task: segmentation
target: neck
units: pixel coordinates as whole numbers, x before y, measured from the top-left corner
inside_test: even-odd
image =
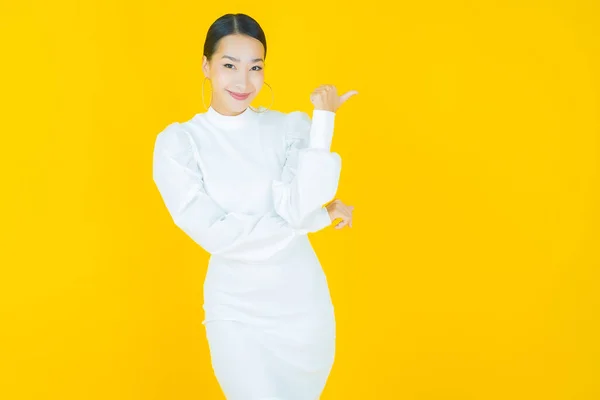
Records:
[[[217,108],[218,104],[212,104],[206,112],[206,116],[210,122],[220,129],[233,130],[237,130],[241,128],[247,128],[253,125],[257,114],[249,107],[240,113],[239,112],[226,114],[227,111],[232,111],[223,107]]]

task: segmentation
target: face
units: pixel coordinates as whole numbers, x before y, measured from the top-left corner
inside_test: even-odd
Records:
[[[226,115],[236,115],[244,111],[250,104],[260,91],[264,82],[264,47],[260,41],[245,35],[234,34],[223,37],[218,43],[218,47],[209,63],[205,55],[203,61],[203,74],[212,81],[212,95],[211,106],[220,113]]]

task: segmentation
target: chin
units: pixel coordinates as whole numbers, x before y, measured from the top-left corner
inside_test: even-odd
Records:
[[[227,105],[227,107],[231,112],[240,113],[244,111],[249,107],[256,96],[254,93],[246,99],[242,101],[234,99],[225,89],[224,91],[224,95],[221,99],[221,104]]]

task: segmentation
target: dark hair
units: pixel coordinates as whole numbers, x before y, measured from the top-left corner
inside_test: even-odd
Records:
[[[264,58],[266,59],[267,48],[266,39],[264,32],[256,20],[246,14],[239,13],[235,14],[226,14],[220,17],[209,27],[204,45],[204,54],[207,58],[210,61],[217,48],[219,41],[224,37],[231,34],[243,34],[258,40],[264,45]]]

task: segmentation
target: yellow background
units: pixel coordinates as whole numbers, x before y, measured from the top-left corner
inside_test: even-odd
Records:
[[[0,399],[87,399],[223,399],[212,372],[203,325],[202,288],[208,255],[173,225],[152,181],[152,152],[156,134],[173,121],[185,121],[203,110],[201,60],[206,30],[215,19],[228,12],[246,12],[261,22],[268,39],[266,79],[276,93],[275,109],[311,111],[309,94],[318,84],[336,84],[340,91],[359,90],[338,112],[333,148],[344,157],[339,198],[356,207],[352,230],[328,228],[311,236],[328,277],[337,316],[338,334],[337,359],[322,399],[490,400],[495,399],[591,400],[600,398],[600,167],[600,7],[598,1],[434,1],[385,4],[382,0],[357,3],[313,1],[299,2],[198,1],[4,1],[0,3],[2,119],[2,237],[0,293]],[[268,106],[267,86],[259,99]]]

